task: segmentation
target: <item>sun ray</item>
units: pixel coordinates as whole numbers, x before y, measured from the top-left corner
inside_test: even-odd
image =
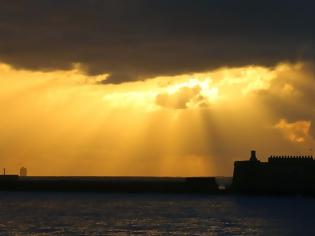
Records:
[[[232,172],[228,167],[233,160],[242,158],[241,154],[254,146],[264,147],[266,141],[270,136],[274,140],[282,138],[281,133],[274,128],[281,118],[264,99],[274,97],[278,100],[290,98],[299,99],[303,98],[292,75],[302,81],[306,79],[301,65],[293,65],[285,64],[272,68],[253,66],[237,68],[223,68],[208,72],[170,76],[161,76],[140,81],[114,85],[98,83],[109,75],[90,76],[84,73],[79,66],[67,71],[36,72],[25,70],[18,70],[4,64],[0,64],[0,107],[5,113],[0,119],[2,164],[16,169],[18,165],[26,165],[37,174],[100,175],[170,175],[205,175]],[[305,144],[300,141],[298,148],[304,148]],[[50,168],[46,168],[44,163],[50,163]],[[276,143],[269,148],[276,149]],[[252,145],[244,145],[244,140]],[[230,156],[231,151],[238,154]]]

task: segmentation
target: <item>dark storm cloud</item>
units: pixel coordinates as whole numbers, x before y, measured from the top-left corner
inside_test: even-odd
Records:
[[[184,73],[211,69],[222,66],[239,66],[253,64],[271,66],[281,61],[313,60],[315,56],[315,25],[314,2],[305,0],[268,1],[188,0],[109,0],[105,1],[91,0],[70,0],[66,1],[46,0],[7,0],[1,1],[0,16],[0,59],[17,67],[36,69],[62,69],[71,67],[72,63],[79,62],[84,64],[90,74],[111,73],[108,82],[116,83],[144,78],[148,76]]]

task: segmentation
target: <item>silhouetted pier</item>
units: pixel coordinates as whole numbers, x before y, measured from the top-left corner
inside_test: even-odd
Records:
[[[76,177],[49,176],[51,177],[35,176],[27,177],[25,169],[23,176],[13,175],[0,175],[0,191],[69,191],[92,192],[123,193],[184,193],[203,194],[226,193],[265,194],[290,194],[315,195],[315,161],[312,156],[270,156],[267,162],[263,162],[257,159],[255,151],[252,151],[249,160],[241,161],[235,161],[232,183],[230,186],[225,179],[225,186],[218,187],[215,177],[82,177],[78,176]]]
[[[188,193],[209,194],[218,192],[218,187],[214,177],[190,177],[186,178],[166,177],[29,177],[9,176],[4,175],[0,177],[0,190],[13,191],[69,191],[92,192],[139,193]]]

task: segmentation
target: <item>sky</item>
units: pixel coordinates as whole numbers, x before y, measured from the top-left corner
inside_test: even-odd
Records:
[[[17,173],[22,166],[27,167],[30,175],[46,175],[205,176],[232,176],[234,160],[247,160],[251,149],[257,150],[258,159],[265,161],[269,155],[311,155],[315,149],[315,27],[314,2],[305,0],[251,1],[161,0],[157,1],[143,0],[69,0],[65,1],[45,0],[3,0],[0,6],[0,168],[6,168],[8,173]]]

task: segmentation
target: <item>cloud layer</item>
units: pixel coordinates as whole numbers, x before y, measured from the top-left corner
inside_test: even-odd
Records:
[[[50,0],[17,1],[5,0],[0,3],[0,60],[19,67],[42,70],[50,70],[70,68],[73,63],[82,63],[90,74],[110,73],[107,82],[117,83],[159,75],[168,75],[209,70],[217,67],[228,66],[260,65],[271,66],[283,61],[300,61],[313,60],[315,53],[315,14],[313,14],[314,2],[305,0],[297,1],[290,0],[282,1],[255,1],[249,0],[233,1],[223,0],[219,1],[169,0],[152,1],[148,0],[93,0],[89,1],[81,0],[60,1]]]
[[[117,85],[109,84],[100,86],[95,83],[107,75],[89,76],[82,73],[79,68],[68,71],[40,72],[17,70],[7,65],[0,64],[0,110],[4,111],[0,118],[0,149],[1,159],[0,168],[6,167],[11,174],[22,166],[26,166],[32,175],[163,175],[232,175],[233,160],[247,159],[249,150],[256,149],[262,161],[270,155],[308,155],[315,144],[314,122],[315,118],[315,73],[308,65],[280,65],[273,69],[262,67],[224,68],[209,72],[168,77],[159,77],[149,80]]]

